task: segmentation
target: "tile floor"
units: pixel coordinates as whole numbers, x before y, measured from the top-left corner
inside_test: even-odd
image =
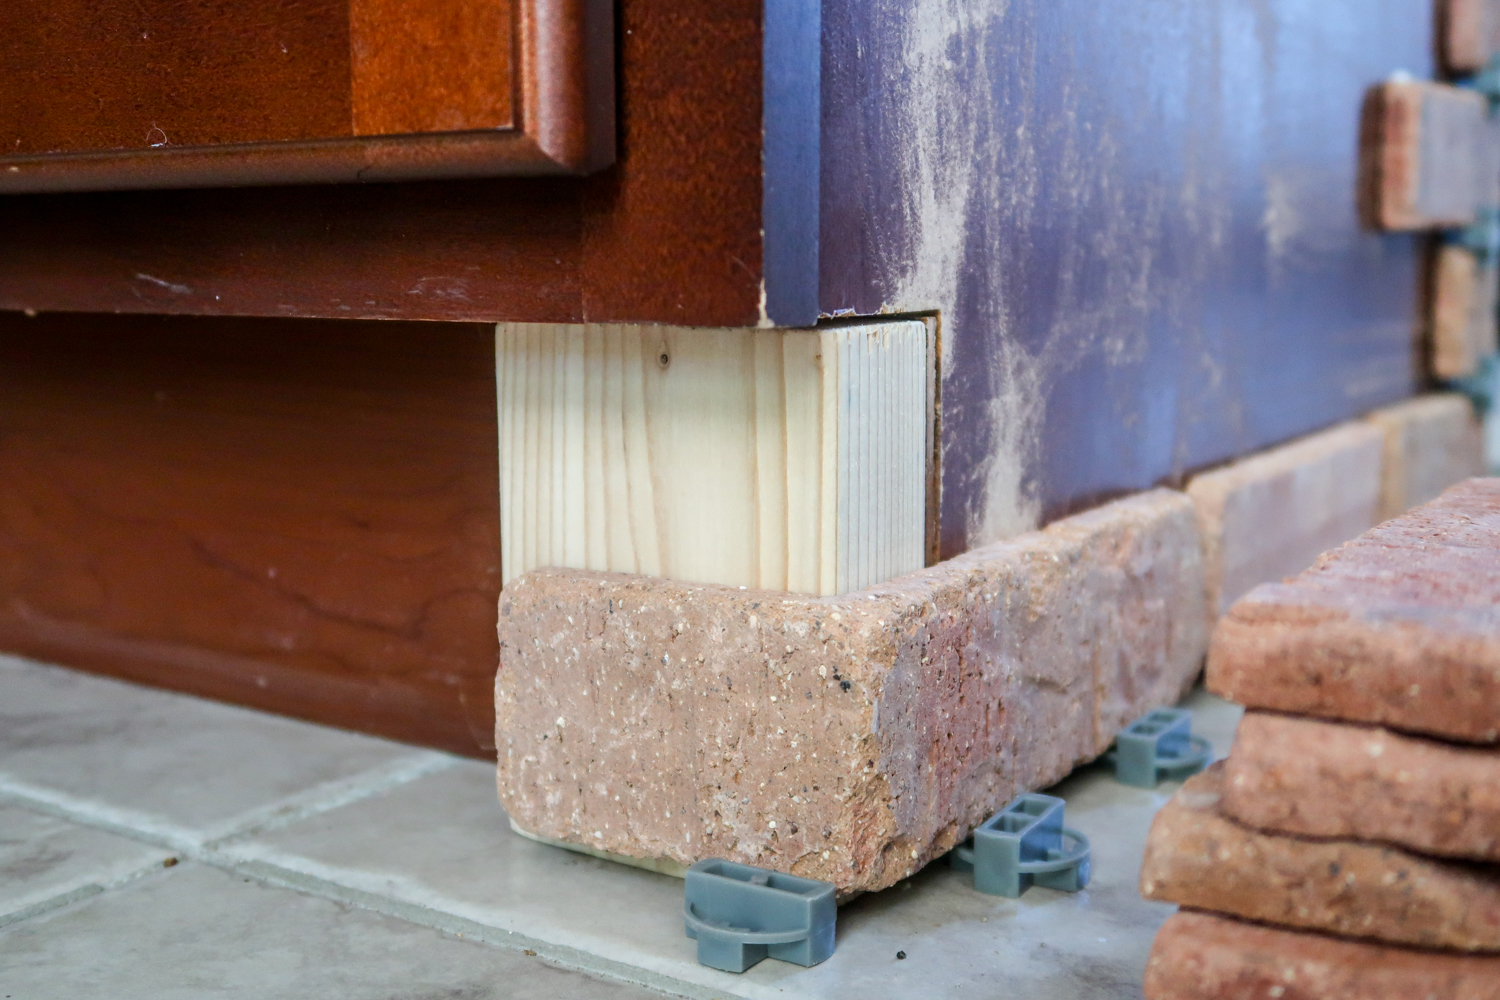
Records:
[[[807,970],[769,960],[740,977],[700,967],[681,928],[681,881],[540,845],[510,833],[494,792],[492,770],[482,763],[0,656],[0,1000],[226,997],[412,998],[567,997],[620,1000],[664,995],[695,998],[1028,996],[1029,1000],[1136,997],[1150,941],[1172,908],[1140,900],[1135,887],[1146,828],[1177,785],[1146,792],[1119,786],[1101,766],[1082,769],[1054,791],[1068,799],[1068,821],[1094,841],[1094,882],[1074,896],[1037,888],[1015,901],[980,895],[941,863],[885,892],[860,898],[840,910],[837,953],[827,963]],[[1196,729],[1227,753],[1239,710],[1198,691]]]

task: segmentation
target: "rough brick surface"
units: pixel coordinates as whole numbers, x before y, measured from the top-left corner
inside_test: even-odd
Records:
[[[516,824],[530,832],[623,855],[691,862],[707,857],[728,858],[835,882],[844,891],[884,888],[945,852],[1019,791],[1045,786],[1105,749],[1119,729],[1148,708],[1175,701],[1196,676],[1206,642],[1200,545],[1192,505],[1181,494],[1155,490],[863,592],[825,599],[677,583],[666,580],[562,570],[535,571],[508,585],[501,597],[501,663],[496,689],[500,795]]]
[[[1146,1000],[1433,1000],[1497,1000],[1500,996],[1500,957],[1429,952],[1346,940],[1315,934],[1261,926],[1211,914],[1183,911],[1168,919],[1155,939],[1144,980]]]
[[[1438,500],[1387,523],[1319,559],[1316,565],[1290,582],[1260,586],[1235,606],[1214,631],[1207,682],[1214,693],[1252,707],[1381,725],[1463,741],[1492,743],[1500,738],[1500,479],[1475,479],[1450,489]]]
[[[1494,137],[1484,98],[1475,92],[1443,84],[1414,81],[1391,81],[1376,87],[1367,104],[1362,128],[1360,194],[1362,210],[1367,222],[1392,231],[1464,226],[1473,221],[1481,205],[1494,203],[1500,170],[1494,170]]]
[[[1328,722],[1252,711],[1243,717],[1226,770],[1225,805],[1227,813],[1252,826],[1307,836],[1381,841],[1432,854],[1493,862],[1500,861],[1500,749],[1467,747],[1394,733],[1382,728]]]
[[[1226,816],[1222,798],[1224,767],[1220,764],[1189,780],[1155,818],[1147,842],[1140,883],[1142,896],[1263,922],[1413,946],[1465,951],[1500,951],[1500,869],[1425,858],[1397,848],[1349,840],[1314,840],[1257,830]]]
[[[1480,265],[1472,251],[1454,244],[1445,244],[1432,256],[1431,305],[1429,366],[1432,374],[1439,379],[1464,378],[1476,372],[1483,357],[1497,349],[1496,307],[1500,292],[1500,269]]]
[[[1437,393],[1418,397],[1375,412],[1368,417],[1385,434],[1380,521],[1394,518],[1437,498],[1447,488],[1484,472],[1483,431],[1468,398],[1458,393]]]
[[[1324,550],[1354,537],[1377,522],[1379,512],[1384,436],[1380,429],[1361,421],[1329,430],[1195,477],[1187,487],[1202,522],[1211,614],[1217,617],[1254,586],[1288,576],[1308,567]]]
[[[1439,0],[1441,49],[1445,68],[1454,75],[1465,75],[1482,71],[1492,53],[1500,52],[1500,4],[1493,0]]]

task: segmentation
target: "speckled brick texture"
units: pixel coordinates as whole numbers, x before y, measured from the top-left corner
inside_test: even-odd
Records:
[[[1194,500],[1202,524],[1210,610],[1215,619],[1254,586],[1306,570],[1325,550],[1357,536],[1377,523],[1380,508],[1385,434],[1378,426],[1358,420],[1195,476],[1185,491]]]
[[[1500,739],[1500,479],[1473,479],[1452,488],[1437,499],[1322,556],[1314,567],[1284,583],[1260,586],[1235,605],[1214,631],[1207,676],[1211,691],[1251,707],[1383,726],[1465,742],[1494,743]]]
[[[1147,842],[1140,883],[1144,897],[1263,922],[1418,947],[1481,952],[1500,952],[1500,869],[1427,858],[1393,847],[1347,840],[1316,840],[1258,830],[1240,823],[1226,813],[1223,802],[1224,765],[1219,764],[1188,780],[1155,818]]]
[[[1471,747],[1395,733],[1383,728],[1337,723],[1251,711],[1242,718],[1226,769],[1225,803],[1228,813],[1249,825],[1312,837],[1349,838],[1392,843],[1429,854],[1500,863],[1500,748]]]
[[[1482,429],[1469,398],[1457,393],[1435,393],[1421,396],[1371,413],[1367,419],[1381,429],[1385,437],[1382,479],[1380,520],[1395,518],[1440,496],[1447,488],[1484,472],[1484,446]],[[1492,327],[1495,314],[1492,301],[1489,313]]]
[[[1500,957],[1443,953],[1344,940],[1318,934],[1272,928],[1201,912],[1183,911],[1169,918],[1155,939],[1143,984],[1146,1000],[1425,1000],[1495,1000],[1500,997]]]
[[[533,571],[506,587],[500,601],[501,664],[496,687],[500,796],[515,823],[530,832],[622,855],[687,862],[720,856],[833,882],[845,893],[888,886],[941,855],[1019,791],[1046,786],[1105,750],[1118,730],[1147,708],[1175,701],[1197,675],[1206,643],[1203,570],[1194,510],[1182,494],[1154,490],[859,593],[828,599],[684,584],[658,579],[562,570]]]

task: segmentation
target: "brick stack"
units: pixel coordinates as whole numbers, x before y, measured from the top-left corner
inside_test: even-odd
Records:
[[[1143,895],[1183,906],[1156,938],[1144,983],[1148,1000],[1205,998],[1493,1000],[1500,997],[1500,480],[1473,480],[1327,554],[1295,579],[1258,587],[1233,607],[1215,632],[1207,672],[1211,690],[1249,706],[1228,760],[1186,783],[1153,824],[1141,877]]]

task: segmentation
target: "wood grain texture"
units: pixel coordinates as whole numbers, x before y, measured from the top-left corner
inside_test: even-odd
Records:
[[[262,5],[223,0],[113,0],[55,5],[23,0],[0,11],[0,63],[14,92],[0,125],[0,192],[184,187],[521,174],[587,173],[609,164],[614,149],[612,7],[609,0],[433,0],[416,5],[384,0],[284,0]]]
[[[619,9],[619,160],[612,168],[587,179],[526,179],[273,189],[125,192],[8,196],[0,236],[0,309],[472,321],[578,322],[586,319],[721,326],[753,325],[760,319],[761,273],[761,7],[751,0],[624,0]]]
[[[547,566],[634,573],[686,581],[830,595],[862,588],[923,567],[926,556],[928,463],[931,446],[927,327],[919,321],[805,331],[558,325],[502,325],[496,333],[504,581],[536,568]]]
[[[499,553],[491,328],[78,316],[25,317],[0,313],[0,646],[10,652],[469,754],[490,753]]]

